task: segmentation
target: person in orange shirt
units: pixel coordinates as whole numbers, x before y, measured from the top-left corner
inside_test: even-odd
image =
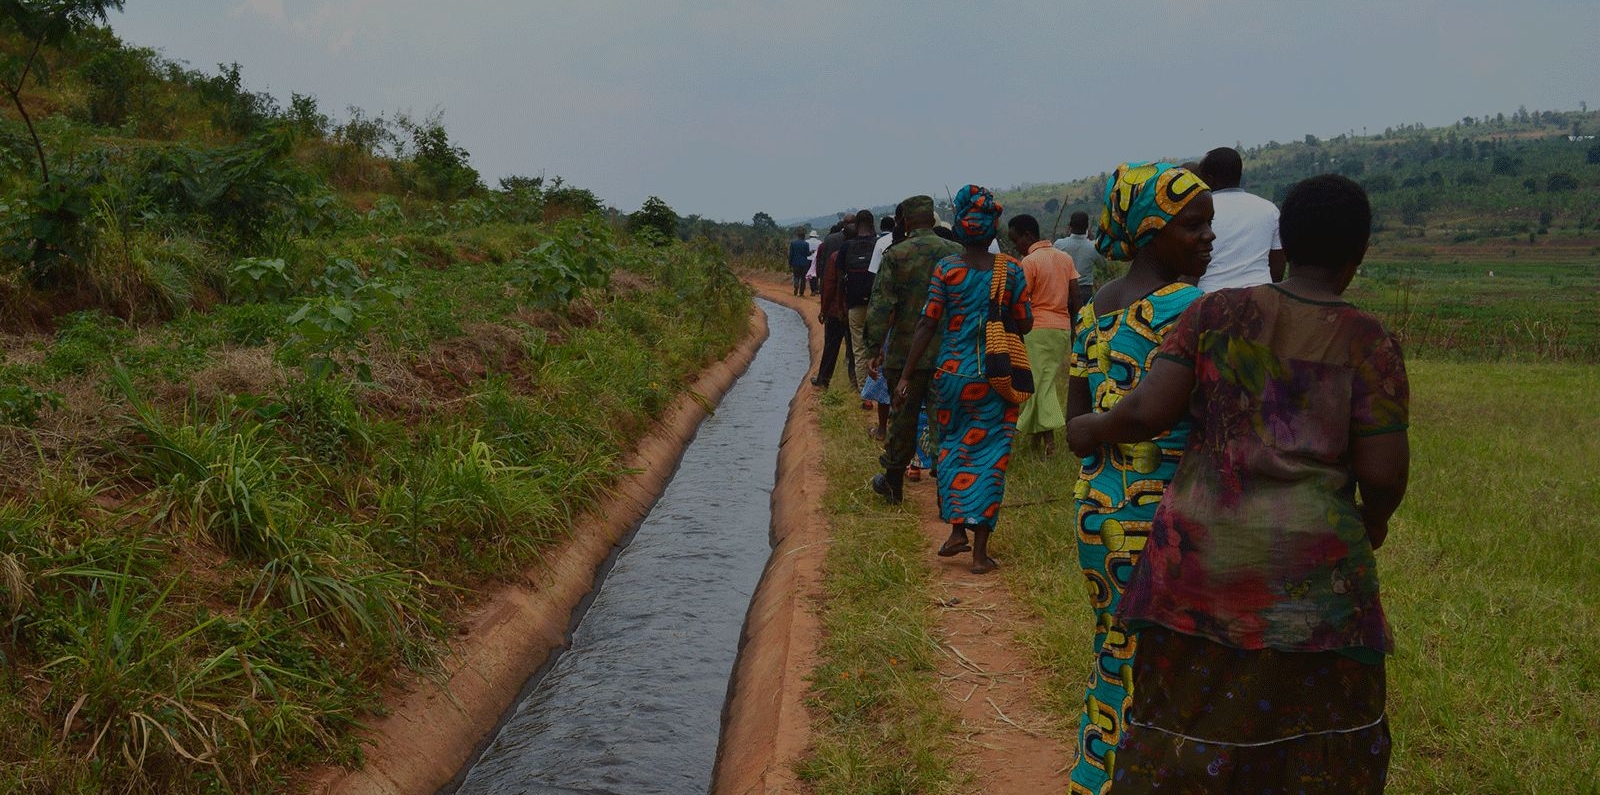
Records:
[[[1041,449],[1045,455],[1053,455],[1056,449],[1054,431],[1065,426],[1064,395],[1057,381],[1071,351],[1073,322],[1071,308],[1077,304],[1076,295],[1078,274],[1072,257],[1041,238],[1037,218],[1020,213],[1008,222],[1008,236],[1018,252],[1024,252],[1021,262],[1035,319],[1033,330],[1024,337],[1036,387],[1035,395],[1021,405],[1017,428],[1019,436],[1032,438],[1035,449]]]

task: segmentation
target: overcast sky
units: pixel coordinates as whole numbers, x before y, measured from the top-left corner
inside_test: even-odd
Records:
[[[443,111],[446,127],[491,187],[502,174],[559,175],[627,212],[657,194],[681,214],[746,221],[758,210],[782,219],[879,204],[972,182],[997,187],[1068,180],[1112,169],[1119,161],[1197,155],[1214,146],[1381,130],[1402,123],[1446,124],[1465,116],[1600,103],[1600,3],[1595,0],[1337,0],[1002,0],[980,3],[945,0],[775,2],[768,0],[130,0],[111,25],[123,39],[210,72],[220,63],[239,62],[248,86],[287,101],[290,92],[314,95],[337,120],[351,104],[375,113]]]

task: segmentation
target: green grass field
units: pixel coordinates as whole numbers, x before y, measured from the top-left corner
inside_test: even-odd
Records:
[[[1458,360],[1600,362],[1600,257],[1585,259],[1539,259],[1529,256],[1406,260],[1370,258],[1346,295],[1352,302],[1379,315],[1402,340],[1408,356]]]
[[[1591,463],[1600,459],[1600,371],[1590,365],[1460,362],[1414,357],[1409,365],[1413,393],[1411,489],[1379,554],[1385,602],[1400,648],[1389,664],[1389,706],[1396,744],[1389,791],[1398,795],[1434,793],[1596,793],[1600,791],[1600,562],[1600,480]],[[1077,559],[1072,485],[1077,463],[1066,456],[1045,460],[1021,452],[1013,459],[1005,512],[994,542],[1004,578],[1024,605],[1044,620],[1024,641],[1040,670],[1038,700],[1070,737],[1090,666],[1090,614]],[[818,743],[832,760],[845,747],[856,756],[893,754],[896,774],[944,783],[945,771],[910,764],[909,746],[838,715],[857,701],[877,705],[867,716],[892,716],[893,726],[919,726],[914,745],[925,749],[934,743],[924,734],[943,720],[937,700],[908,696],[903,678],[879,676],[853,682],[842,704],[833,681],[842,669],[868,669],[886,652],[860,640],[884,629],[886,617],[869,612],[830,618],[828,660],[816,679],[825,714]],[[876,579],[861,593],[915,588],[925,576],[901,543],[882,546],[882,512],[833,484],[828,506],[839,526],[858,528],[838,541],[830,561],[832,582],[852,582],[866,575],[854,569],[867,548],[881,561],[900,561],[889,584]],[[851,488],[870,471],[870,458],[856,422],[829,420],[828,472]],[[813,774],[840,764],[818,757],[807,764]],[[935,786],[890,789],[880,786],[862,791],[939,791]],[[864,780],[822,775],[830,784]],[[849,406],[829,410],[855,420]]]

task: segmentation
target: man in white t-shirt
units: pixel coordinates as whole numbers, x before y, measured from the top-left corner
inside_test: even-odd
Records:
[[[871,256],[868,271],[874,274],[878,274],[884,251],[894,242],[893,235],[894,226],[899,213],[898,206],[894,217],[886,216],[881,219],[877,242]]]
[[[1207,152],[1199,167],[1199,175],[1212,189],[1212,199],[1215,210],[1212,229],[1216,236],[1209,265],[1197,284],[1205,293],[1226,288],[1254,286],[1283,280],[1285,261],[1278,232],[1279,210],[1272,202],[1241,190],[1242,159],[1238,151],[1230,147],[1220,147]]]

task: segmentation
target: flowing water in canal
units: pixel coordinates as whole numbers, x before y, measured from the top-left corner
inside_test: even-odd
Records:
[[[454,790],[459,795],[631,795],[704,793],[709,789],[724,703],[745,614],[770,552],[771,498],[779,444],[791,399],[809,366],[806,328],[796,311],[760,299],[771,334],[751,364],[687,448],[675,477],[604,577],[572,635],[570,647],[548,666]]]

